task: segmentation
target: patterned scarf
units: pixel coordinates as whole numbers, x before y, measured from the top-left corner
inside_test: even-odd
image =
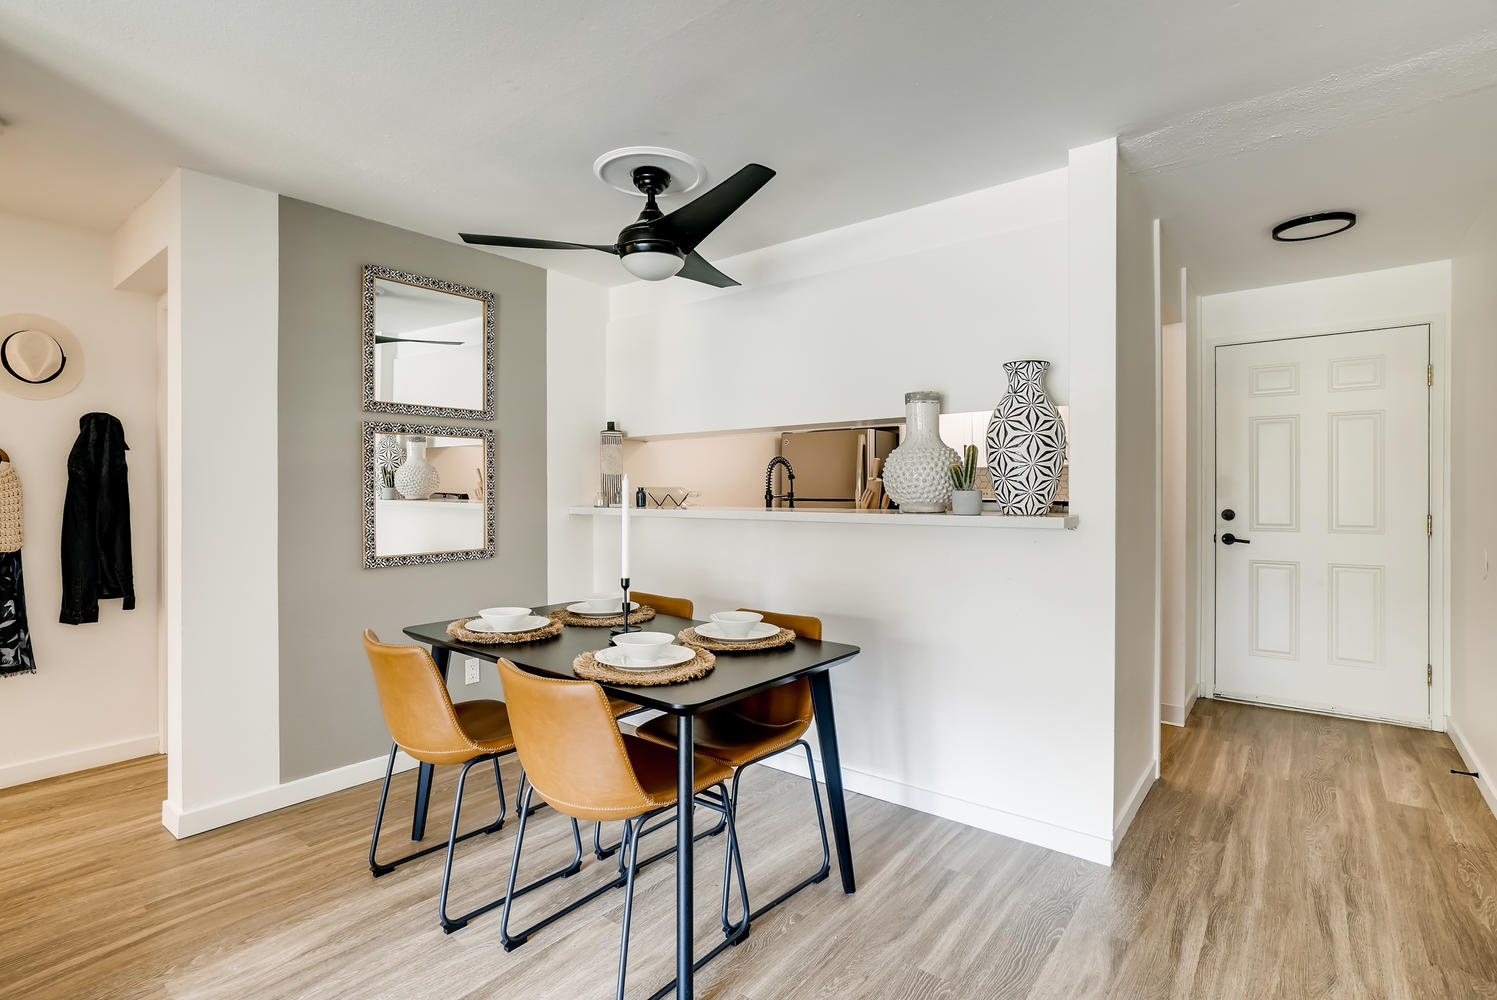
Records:
[[[26,614],[23,585],[21,554],[17,551],[0,553],[0,676],[35,672],[36,668]]]

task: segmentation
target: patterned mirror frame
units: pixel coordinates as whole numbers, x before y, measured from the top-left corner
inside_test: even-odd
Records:
[[[495,438],[493,429],[452,425],[427,425],[363,421],[364,488],[363,495],[364,566],[368,569],[392,566],[424,565],[478,559],[492,558],[496,555]],[[419,435],[478,438],[485,443],[485,469],[484,520],[486,544],[483,548],[445,552],[380,556],[376,554],[375,526],[377,493],[376,438],[380,434]]]
[[[492,292],[392,268],[369,264],[363,267],[362,290],[363,383],[363,408],[366,412],[400,414],[459,419],[490,420],[494,419],[496,374],[495,355],[495,296]],[[484,409],[478,410],[380,401],[376,399],[375,326],[376,279],[384,279],[441,292],[480,300],[484,307],[483,395]]]

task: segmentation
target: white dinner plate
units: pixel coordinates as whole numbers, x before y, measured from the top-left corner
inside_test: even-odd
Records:
[[[524,619],[519,625],[501,629],[492,627],[481,618],[475,618],[464,627],[469,631],[482,634],[509,634],[534,630],[549,624],[550,619],[544,616],[532,615]]]
[[[574,614],[586,617],[606,617],[620,614],[620,610],[613,610],[601,612],[589,610],[585,602],[579,602],[568,606],[566,610]],[[631,601],[630,606],[631,612],[640,608],[639,602]]]
[[[677,645],[665,646],[663,652],[648,664],[633,664],[625,661],[622,650],[612,646],[596,651],[593,656],[597,661],[621,670],[646,672],[680,664],[688,661],[696,655],[696,651],[688,647]]]
[[[727,634],[717,623],[710,622],[695,626],[695,631],[701,636],[717,641],[733,643],[757,641],[769,638],[779,633],[779,627],[770,623],[762,622],[756,623],[745,636],[735,636]]]

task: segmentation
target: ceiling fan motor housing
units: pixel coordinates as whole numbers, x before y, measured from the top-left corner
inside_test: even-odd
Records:
[[[668,189],[671,179],[670,174],[662,168],[654,166],[640,166],[633,170],[631,176],[636,186],[647,198],[646,205],[638,219],[620,232],[617,246],[621,256],[637,253],[662,253],[684,259],[684,255],[676,243],[657,234],[654,228],[654,222],[663,216],[655,201],[655,196]]]

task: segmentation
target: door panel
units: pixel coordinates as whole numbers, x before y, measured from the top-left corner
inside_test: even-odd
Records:
[[[1428,726],[1428,533],[1429,492],[1428,327],[1418,326],[1217,348],[1216,691],[1218,695]]]

